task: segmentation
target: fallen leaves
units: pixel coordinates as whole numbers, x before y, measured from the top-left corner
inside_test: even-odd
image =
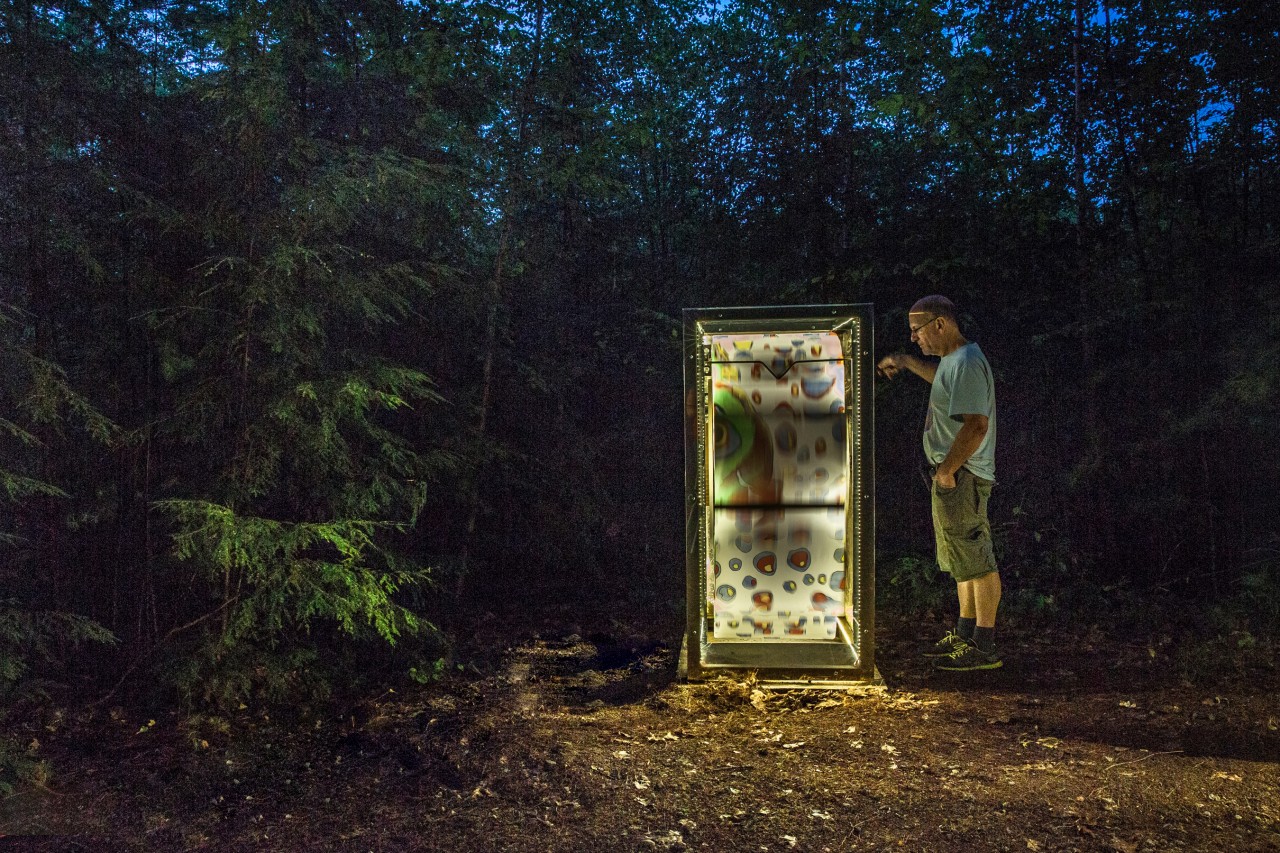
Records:
[[[683,849],[685,845],[683,834],[677,830],[672,829],[661,833],[650,833],[645,835],[643,839],[644,843],[650,847],[662,849]]]
[[[1250,695],[1206,700],[1207,690],[1129,684],[1080,696],[1069,692],[929,692],[861,696],[768,690],[749,680],[659,687],[641,701],[591,708],[567,687],[591,658],[549,650],[545,659],[533,661],[520,682],[536,693],[538,715],[514,715],[521,696],[497,675],[484,692],[418,697],[379,734],[363,733],[355,747],[332,750],[336,734],[311,732],[310,720],[283,740],[279,729],[238,740],[206,720],[171,725],[164,716],[149,734],[132,737],[146,717],[117,725],[135,755],[157,756],[154,744],[185,738],[213,743],[180,756],[211,779],[218,818],[201,826],[232,826],[222,812],[262,808],[272,832],[313,839],[314,816],[333,813],[344,796],[355,833],[346,843],[386,847],[386,834],[416,832],[422,820],[463,833],[457,849],[482,849],[475,839],[496,824],[511,829],[523,849],[812,851],[861,849],[962,850],[987,827],[998,833],[1000,849],[1130,851],[1170,849],[1175,838],[1187,849],[1257,849],[1247,843],[1280,828],[1275,806],[1280,778],[1236,746],[1257,743],[1270,750],[1280,718],[1274,706]],[[403,801],[377,801],[383,789],[411,795],[415,817],[398,818]],[[1194,754],[1152,753],[1137,746],[1185,743]],[[281,803],[275,767],[300,779]],[[357,812],[366,801],[382,809],[372,816]],[[437,774],[450,774],[451,786],[437,785]],[[1225,722],[1203,727],[1208,712]],[[907,816],[920,824],[904,837]],[[327,785],[323,800],[306,793]],[[254,842],[246,828],[236,842]]]
[[[889,695],[884,699],[884,703],[889,707],[896,710],[915,710],[941,704],[939,699],[922,700],[912,693],[902,692]]]

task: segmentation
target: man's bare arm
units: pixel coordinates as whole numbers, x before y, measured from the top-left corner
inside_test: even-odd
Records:
[[[886,378],[892,379],[903,369],[907,369],[927,382],[932,383],[937,370],[937,363],[911,354],[903,353],[896,353],[883,357],[877,365],[878,372]]]
[[[989,426],[988,416],[977,414],[966,414],[961,416],[963,423],[946,457],[937,467],[935,478],[945,489],[954,485],[954,476],[963,464],[969,459],[982,443]]]

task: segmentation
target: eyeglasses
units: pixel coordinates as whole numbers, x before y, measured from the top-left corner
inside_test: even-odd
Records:
[[[913,327],[909,325],[910,335],[914,336],[917,333],[922,329],[940,318],[935,316],[917,326]]]

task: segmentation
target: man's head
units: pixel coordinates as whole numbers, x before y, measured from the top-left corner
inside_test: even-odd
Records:
[[[945,317],[956,323],[958,313],[955,304],[945,296],[939,295],[929,295],[918,300],[911,308],[909,314],[925,314]]]
[[[956,305],[949,299],[940,295],[930,295],[920,299],[911,308],[908,315],[908,321],[911,339],[919,345],[924,355],[945,355],[964,342],[958,326]]]

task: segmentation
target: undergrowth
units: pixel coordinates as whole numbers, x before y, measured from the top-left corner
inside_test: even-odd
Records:
[[[1192,600],[1163,589],[1142,587],[1122,581],[1107,583],[1097,579],[1107,573],[1100,570],[1080,571],[1066,550],[1056,546],[1021,564],[1002,564],[1003,593],[998,624],[1023,630],[1064,632],[1097,630],[1145,644],[1153,657],[1165,656],[1184,682],[1210,684],[1275,676],[1280,655],[1280,562],[1259,563],[1244,571],[1233,591],[1217,600]],[[954,584],[938,568],[932,554],[907,553],[880,557],[877,575],[877,608],[905,613],[943,613],[953,617],[957,608]]]

